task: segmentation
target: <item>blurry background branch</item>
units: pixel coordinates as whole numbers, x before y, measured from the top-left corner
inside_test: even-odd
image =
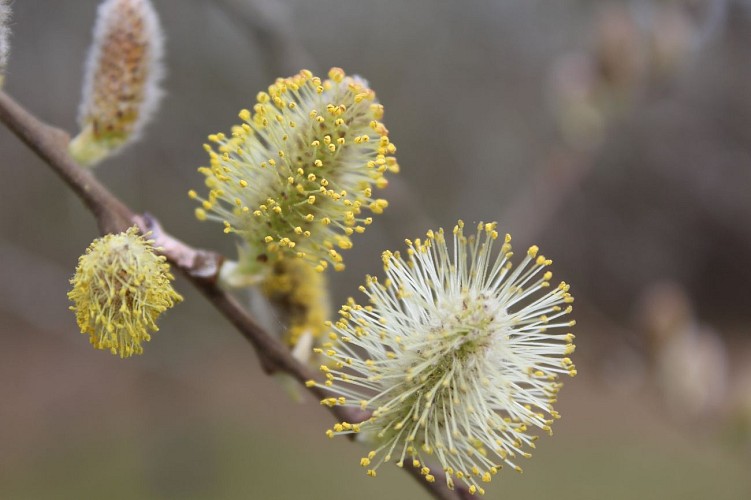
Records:
[[[282,372],[290,375],[301,384],[316,377],[312,371],[294,358],[284,344],[262,329],[250,315],[242,308],[237,300],[217,285],[217,278],[223,258],[214,252],[193,248],[166,233],[155,218],[147,214],[140,216],[136,215],[86,170],[77,165],[67,154],[68,136],[62,131],[43,123],[25,110],[5,93],[0,92],[0,120],[52,168],[81,199],[96,218],[102,233],[121,232],[136,223],[144,233],[150,232],[155,246],[212,304],[253,346],[266,373]],[[425,481],[418,468],[407,466],[406,471],[436,498],[443,499],[470,498],[466,488],[459,487],[454,491],[447,489],[444,476],[436,471],[436,482],[432,483]],[[328,408],[333,415],[341,421],[355,423],[363,420],[369,416],[359,411],[335,405]],[[328,396],[320,387],[306,387],[318,400]]]
[[[569,198],[578,192],[588,176],[595,171],[599,154],[606,148],[608,138],[619,131],[631,114],[659,102],[677,79],[691,66],[698,53],[710,43],[724,25],[727,13],[727,2],[722,0],[707,2],[675,2],[663,5],[644,3],[602,3],[596,12],[591,35],[593,39],[587,49],[563,54],[552,68],[550,95],[559,128],[558,137],[536,171],[516,193],[504,209],[503,220],[510,221],[521,241],[535,241],[547,230]],[[683,182],[692,184],[700,198],[711,199],[703,176],[689,170]],[[707,208],[712,212],[722,211],[724,205],[708,203]]]
[[[295,74],[304,68],[309,69],[315,73],[319,73],[323,69],[316,66],[312,56],[300,42],[291,22],[287,6],[282,3],[268,0],[215,0],[216,4],[225,12],[229,20],[252,37],[261,51],[267,72],[274,77],[281,77]]]

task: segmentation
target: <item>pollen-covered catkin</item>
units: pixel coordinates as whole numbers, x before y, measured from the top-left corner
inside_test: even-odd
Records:
[[[426,240],[407,241],[406,254],[384,252],[385,281],[369,276],[361,289],[369,300],[365,307],[351,299],[340,309],[340,318],[332,327],[329,340],[317,350],[328,362],[320,367],[326,379],[320,386],[332,393],[321,404],[350,406],[372,411],[371,418],[359,424],[340,422],[326,433],[330,436],[360,432],[373,448],[360,462],[372,477],[383,462],[420,467],[427,482],[435,480],[431,463],[436,461],[445,473],[447,484],[452,489],[456,480],[466,483],[471,493],[483,493],[482,486],[506,464],[521,471],[516,458],[528,457],[535,440],[534,429],[550,433],[552,422],[560,416],[552,407],[561,386],[557,376],[577,374],[569,355],[574,351],[570,315],[573,298],[566,283],[551,285],[550,260],[540,254],[536,246],[531,247],[517,267],[512,266],[510,236],[504,237],[498,255],[492,250],[499,236],[495,223],[477,225],[477,233],[466,237],[461,220],[453,231],[453,242],[447,244],[443,230],[428,232]]]
[[[75,275],[71,280],[73,287],[67,296],[75,304],[70,308],[75,312],[77,321],[82,333],[89,335],[91,344],[97,349],[107,350],[123,358],[143,353],[142,343],[151,340],[151,333],[158,330],[156,320],[164,312],[183,299],[171,286],[172,277],[165,257],[156,254],[151,241],[138,234],[137,227],[132,227],[123,233],[105,236],[94,240],[79,260]]]
[[[305,69],[291,78],[280,78],[265,92],[259,92],[254,109],[240,111],[241,125],[234,126],[230,135],[212,134],[206,147],[210,160],[209,165],[198,169],[204,175],[208,193],[204,198],[192,189],[188,194],[199,203],[195,213],[199,220],[214,220],[223,224],[225,233],[236,233],[243,240],[242,262],[238,268],[249,274],[268,272],[269,265],[282,258],[302,258],[320,272],[330,266],[338,270],[344,268],[341,251],[352,247],[351,235],[363,232],[373,219],[363,211],[380,214],[387,205],[386,201],[375,197],[372,189],[387,186],[386,173],[399,171],[394,155],[396,148],[389,140],[387,128],[380,122],[384,109],[377,101],[374,93],[362,78],[347,76],[340,68],[332,68],[324,81]]]

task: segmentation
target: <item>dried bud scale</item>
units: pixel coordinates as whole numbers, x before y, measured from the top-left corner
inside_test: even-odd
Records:
[[[122,233],[96,239],[79,259],[75,275],[71,280],[73,287],[67,296],[75,305],[70,307],[76,314],[77,321],[82,333],[89,335],[91,344],[98,349],[108,350],[122,358],[143,353],[142,342],[150,341],[150,333],[158,330],[156,320],[162,313],[183,299],[171,286],[172,276],[165,258],[156,254],[151,242],[138,234],[137,228],[133,227]]]
[[[162,92],[158,86],[163,74],[161,59],[163,51],[163,35],[156,12],[149,0],[105,0],[98,9],[93,42],[89,52],[85,70],[82,99],[79,110],[79,125],[81,129],[70,145],[70,153],[80,163],[87,166],[95,164],[138,138],[158,105]]]

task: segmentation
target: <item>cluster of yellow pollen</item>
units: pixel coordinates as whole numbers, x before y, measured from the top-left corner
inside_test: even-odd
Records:
[[[271,272],[267,275],[261,284],[261,290],[264,295],[277,310],[281,319],[286,322],[286,328],[283,340],[291,346],[295,346],[302,335],[306,333],[318,339],[326,328],[325,323],[329,316],[330,310],[325,275],[317,271],[305,261],[294,258],[283,258],[278,260],[273,264]]]
[[[351,234],[363,232],[373,219],[362,214],[365,209],[379,215],[387,205],[387,201],[373,197],[373,189],[387,186],[386,173],[399,171],[394,155],[396,148],[389,140],[387,130],[381,122],[383,108],[365,81],[357,77],[348,77],[340,68],[332,68],[326,81],[305,70],[292,77],[279,79],[265,92],[259,92],[253,111],[243,110],[239,115],[243,124],[233,127],[230,137],[220,133],[208,137],[213,145],[205,145],[210,158],[209,166],[199,168],[209,190],[205,199],[191,189],[189,196],[201,202],[195,216],[200,220],[212,219],[223,223],[225,232],[238,234],[249,246],[250,269],[283,257],[303,258],[321,272],[331,264],[337,271],[344,268],[340,251],[352,247]]]
[[[122,358],[143,353],[142,342],[150,341],[150,331],[157,331],[156,318],[183,299],[171,286],[172,277],[165,257],[156,255],[150,241],[139,235],[137,228],[133,227],[122,233],[96,239],[79,259],[75,275],[70,281],[73,286],[67,297],[76,304],[70,308],[76,313],[77,321],[82,333],[89,335],[91,344],[98,349],[108,350]]]
[[[449,488],[454,488],[456,479],[467,484],[470,493],[484,493],[483,487],[505,464],[521,472],[515,458],[531,456],[527,449],[535,448],[534,428],[550,434],[552,422],[561,416],[552,408],[562,384],[557,380],[560,374],[576,375],[576,370],[569,356],[574,350],[574,335],[565,331],[576,323],[564,317],[571,313],[573,298],[566,283],[551,287],[550,259],[540,255],[537,246],[530,247],[518,267],[512,266],[510,236],[506,235],[497,256],[491,249],[499,237],[495,223],[477,225],[477,233],[465,237],[461,220],[454,230],[452,244],[446,242],[443,230],[428,232],[426,240],[407,241],[406,258],[398,252],[384,252],[385,282],[369,276],[362,290],[370,302],[365,307],[350,299],[341,309],[327,341],[316,350],[329,362],[321,367],[326,381],[320,386],[332,392],[321,404],[349,406],[371,411],[371,417],[358,424],[339,422],[326,435],[361,433],[372,438],[375,447],[360,461],[372,477],[381,463],[393,461],[400,467],[406,463],[418,468],[429,483],[437,480],[428,462],[439,462]]]

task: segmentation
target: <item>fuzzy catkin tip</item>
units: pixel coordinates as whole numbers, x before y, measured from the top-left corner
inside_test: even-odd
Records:
[[[162,74],[163,35],[156,12],[149,0],[105,0],[98,9],[92,44],[90,48],[85,70],[82,98],[79,110],[79,120],[80,132],[71,142],[69,150],[72,156],[82,165],[91,166],[116,152],[139,137],[156,108],[162,93],[159,87]]]
[[[143,353],[142,343],[150,340],[150,333],[158,330],[156,323],[157,317],[183,299],[171,286],[172,278],[165,257],[156,255],[151,242],[139,234],[135,226],[125,232],[96,239],[79,259],[75,274],[71,281],[73,287],[67,296],[75,305],[70,307],[75,313],[78,324],[83,334],[88,334],[92,345],[97,349],[107,350],[123,358]]]
[[[8,25],[10,18],[11,11],[8,0],[0,0],[0,90],[3,87],[5,76],[10,47],[9,43],[10,33],[10,29]]]

